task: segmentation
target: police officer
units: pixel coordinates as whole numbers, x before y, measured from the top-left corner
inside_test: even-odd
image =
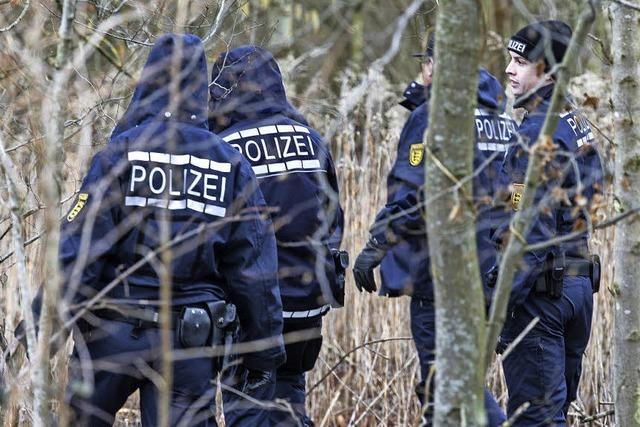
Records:
[[[287,100],[280,70],[271,53],[257,46],[247,45],[221,53],[212,68],[210,115],[210,128],[237,150],[250,162],[272,214],[278,246],[279,279],[282,297],[287,360],[277,371],[275,398],[289,401],[295,413],[295,418],[288,410],[270,412],[270,425],[313,425],[305,411],[305,372],[312,369],[318,357],[322,342],[320,331],[323,317],[332,306],[342,306],[344,297],[344,270],[346,266],[346,253],[338,250],[342,239],[343,215],[339,202],[336,173],[329,149],[317,131],[310,127],[304,118]],[[225,418],[234,422],[242,421],[248,411],[235,393],[228,391],[225,395]],[[299,336],[288,341],[287,333]]]
[[[250,165],[231,147],[207,129],[207,69],[203,45],[197,36],[168,34],[159,38],[153,47],[127,110],[117,125],[107,146],[94,156],[76,202],[62,223],[60,254],[66,296],[74,302],[76,311],[92,298],[101,297],[81,323],[82,335],[76,335],[76,369],[71,381],[71,405],[77,416],[76,424],[112,425],[117,411],[134,391],[139,390],[142,425],[157,426],[157,390],[154,379],[161,366],[159,310],[161,274],[165,271],[171,291],[173,346],[174,350],[204,348],[221,344],[224,324],[233,322],[235,306],[247,345],[257,340],[269,344],[244,355],[242,362],[256,381],[284,361],[281,302],[277,280],[276,242],[269,219],[264,215],[265,203]],[[174,361],[170,411],[170,425],[215,425],[213,380],[220,369],[219,360],[203,355]],[[82,377],[92,386],[88,394],[76,385]],[[171,265],[161,265],[165,250],[170,250]]]
[[[372,292],[376,290],[373,269],[382,262],[381,271],[382,283],[380,294],[388,296],[411,295],[411,329],[420,360],[421,380],[415,390],[425,410],[425,423],[430,425],[433,408],[433,381],[429,393],[429,399],[425,398],[425,384],[430,375],[435,356],[435,307],[426,230],[420,206],[425,197],[422,193],[424,182],[424,134],[428,125],[428,92],[434,66],[433,49],[432,37],[423,58],[422,75],[427,86],[426,99],[411,114],[402,131],[399,141],[397,159],[388,176],[388,204],[379,212],[371,229],[370,239],[356,260],[353,268],[357,289]],[[490,241],[490,230],[494,225],[488,207],[497,183],[497,172],[515,129],[512,121],[502,113],[504,106],[504,98],[501,84],[485,70],[479,72],[478,105],[476,112],[476,144],[474,158],[474,166],[478,172],[474,180],[474,198],[477,202],[478,216],[478,252],[481,258],[481,268],[485,271],[494,263],[495,251]],[[505,420],[503,412],[488,391],[485,391],[485,403],[490,425],[498,425]],[[408,89],[411,102],[416,84]]]
[[[512,414],[526,402],[530,405],[516,421],[516,425],[565,425],[570,402],[575,399],[581,370],[581,360],[589,339],[592,313],[592,292],[596,291],[599,278],[599,261],[588,254],[588,234],[584,232],[567,241],[524,253],[524,266],[516,274],[509,303],[509,310],[498,351],[504,350],[535,317],[540,320],[503,362],[509,394],[508,413]],[[594,136],[585,118],[567,101],[553,135],[554,146],[544,172],[540,190],[535,195],[533,224],[526,238],[528,243],[539,243],[583,229],[588,220],[590,203],[602,189],[603,170],[594,144]],[[554,67],[561,62],[572,35],[570,27],[561,21],[542,21],[525,26],[510,39],[507,48],[511,58],[506,70],[509,84],[516,98],[514,107],[527,110],[519,128],[520,142],[509,150],[504,163],[505,178],[510,184],[512,210],[517,210],[524,189],[524,182],[528,161],[528,148],[535,143],[541,131],[554,89]],[[498,242],[505,237],[499,232],[494,236]],[[508,229],[507,223],[501,229]]]

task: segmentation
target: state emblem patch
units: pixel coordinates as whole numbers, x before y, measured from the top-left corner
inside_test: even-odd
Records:
[[[424,144],[420,143],[410,145],[409,159],[410,165],[414,166],[418,166],[422,162],[424,154]]]
[[[522,199],[525,188],[525,185],[521,183],[512,183],[511,186],[512,187],[511,200],[512,207],[516,212],[519,208],[519,206]]]
[[[78,195],[78,199],[76,203],[67,216],[67,221],[69,222],[73,221],[80,212],[84,207],[89,197],[89,193],[79,193]]]

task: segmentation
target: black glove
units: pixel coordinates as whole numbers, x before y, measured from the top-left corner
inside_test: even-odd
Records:
[[[273,375],[271,371],[267,371],[255,370],[246,368],[246,375],[244,383],[242,388],[242,392],[248,395],[252,395],[256,391],[267,384],[272,381],[272,377]]]
[[[373,270],[379,265],[386,254],[387,250],[384,246],[380,245],[375,238],[372,237],[367,243],[365,247],[357,257],[353,268],[353,272],[356,286],[361,293],[363,288],[370,293],[376,291],[377,287],[375,282]]]

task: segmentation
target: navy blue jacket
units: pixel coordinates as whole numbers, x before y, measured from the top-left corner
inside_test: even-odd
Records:
[[[337,178],[329,149],[322,138],[287,100],[281,74],[276,62],[270,53],[258,46],[243,46],[221,54],[212,69],[210,110],[210,128],[248,159],[257,177],[266,201],[271,210],[278,246],[279,277],[285,318],[312,317],[325,313],[336,300],[332,295],[344,291],[336,288],[336,272],[329,249],[339,247],[342,239],[343,215],[339,202]]]
[[[584,209],[576,209],[576,197],[583,197],[588,208],[595,195],[603,191],[603,170],[600,158],[594,143],[595,137],[585,117],[578,110],[572,109],[561,114],[559,121],[553,136],[553,141],[557,146],[552,159],[546,166],[545,174],[548,179],[542,182],[534,200],[535,215],[527,237],[527,243],[537,243],[571,233],[580,224],[585,225],[588,214]],[[554,86],[546,85],[535,94],[537,106],[534,110],[526,114],[518,130],[521,142],[512,146],[505,159],[502,171],[502,178],[506,184],[521,193],[528,164],[528,155],[525,149],[533,145],[537,140],[545,120]],[[575,239],[557,246],[524,253],[525,267],[518,271],[514,280],[509,304],[510,309],[524,301],[538,276],[544,268],[544,263],[550,253],[557,255],[562,252],[568,257],[585,258],[588,254],[588,233],[585,232]],[[495,234],[494,239],[499,242],[508,228],[509,215]],[[557,200],[558,193],[554,189],[563,189],[567,198],[562,201]],[[517,203],[512,195],[511,214],[517,207]]]
[[[414,110],[407,121],[400,136],[397,158],[387,179],[388,193],[387,205],[378,213],[370,234],[380,242],[393,246],[382,261],[381,268],[382,285],[380,293],[387,296],[410,295],[427,299],[434,298],[425,226],[420,205],[425,196],[421,193],[424,182],[424,161],[423,140],[428,124],[428,96],[425,102]],[[477,145],[474,154],[474,168],[477,173],[474,179],[474,197],[478,214],[477,221],[478,253],[482,272],[486,272],[494,263],[496,252],[490,238],[492,229],[497,226],[497,220],[489,207],[499,182],[498,174],[506,148],[513,137],[515,126],[514,122],[504,114],[504,95],[500,83],[488,72],[481,70],[479,74],[478,103],[475,115]]]
[[[207,68],[202,42],[194,35],[170,35],[159,37],[152,49],[127,111],[117,125],[106,148],[95,154],[81,188],[79,198],[61,226],[60,259],[67,297],[79,302],[100,291],[124,271],[138,263],[140,267],[124,278],[107,294],[106,299],[116,304],[156,305],[160,302],[158,267],[161,255],[150,256],[161,247],[163,230],[168,230],[172,256],[170,268],[173,306],[179,306],[223,299],[235,304],[248,341],[278,337],[281,345],[245,356],[244,363],[252,369],[272,369],[283,361],[281,301],[277,279],[277,248],[271,224],[265,212],[266,206],[251,167],[234,149],[208,130],[207,115]],[[179,78],[172,78],[172,57],[179,66]]]

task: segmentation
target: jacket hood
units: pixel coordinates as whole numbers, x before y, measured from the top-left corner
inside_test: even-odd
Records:
[[[157,39],[150,53],[127,110],[112,133],[112,138],[136,126],[156,118],[183,122],[207,129],[207,65],[202,42],[197,36],[189,34],[166,34]],[[176,96],[170,96],[173,90]]]
[[[503,112],[506,104],[506,98],[501,84],[494,76],[484,69],[479,69],[478,95],[478,105],[496,112]],[[399,104],[412,111],[418,106],[429,100],[429,87],[425,92],[425,87],[416,81],[412,81],[403,92],[404,98]]]
[[[271,53],[260,47],[252,45],[246,45],[221,53],[212,67],[211,82],[209,90],[211,98],[209,104],[209,126],[212,132],[219,132],[241,121],[248,120],[258,120],[277,115],[282,115],[303,124],[307,124],[303,116],[291,105],[287,99],[280,69]]]
[[[480,69],[479,73],[478,90],[478,105],[497,112],[503,112],[505,108],[506,98],[501,84],[494,76],[484,69]]]

